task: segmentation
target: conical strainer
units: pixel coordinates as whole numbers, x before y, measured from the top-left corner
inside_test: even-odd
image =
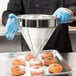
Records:
[[[18,16],[19,20],[19,23],[21,27],[21,32],[29,47],[31,51],[34,55],[35,56],[37,56],[39,54],[46,44],[54,31],[56,27],[56,18],[50,15],[46,15],[36,14],[35,15],[33,14],[31,15],[24,15]],[[25,27],[22,27],[23,26]]]

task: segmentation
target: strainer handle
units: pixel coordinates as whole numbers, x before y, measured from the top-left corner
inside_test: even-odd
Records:
[[[70,20],[72,21],[76,21],[76,16],[72,16]]]

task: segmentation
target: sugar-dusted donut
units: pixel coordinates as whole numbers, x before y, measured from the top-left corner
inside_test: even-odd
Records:
[[[12,64],[15,65],[21,65],[25,66],[26,64],[25,60],[19,58],[15,58],[12,60]]]
[[[53,53],[51,52],[44,52],[41,54],[41,58],[44,59],[48,57],[53,57]]]
[[[42,60],[34,58],[35,59],[31,59],[29,62],[30,66],[33,66],[38,65],[42,66],[43,64]]]
[[[17,76],[24,75],[26,72],[24,66],[23,66],[16,65],[12,66],[11,70],[12,76]]]
[[[31,67],[31,75],[43,75],[44,74],[44,70],[43,67],[39,66],[35,66]]]
[[[56,63],[54,64],[49,65],[49,72],[52,73],[60,73],[61,72],[63,68],[62,65]]]
[[[48,57],[44,59],[44,64],[47,66],[53,63],[57,63],[58,62],[56,58],[52,57]]]
[[[27,53],[25,56],[25,60],[28,61],[31,59],[35,58],[33,54],[31,53]]]

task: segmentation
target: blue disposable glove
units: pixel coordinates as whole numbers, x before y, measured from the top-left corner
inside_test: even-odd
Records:
[[[16,16],[17,15],[11,14],[10,14],[8,18],[7,23],[5,29],[5,33],[6,37],[8,40],[12,40],[14,37],[19,28],[18,23]]]
[[[58,19],[58,24],[67,23],[69,22],[71,17],[71,13],[67,11],[67,9],[62,7],[60,8],[59,8],[54,12],[53,16],[56,16]]]

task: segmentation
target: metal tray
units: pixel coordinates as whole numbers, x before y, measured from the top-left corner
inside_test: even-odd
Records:
[[[61,73],[54,73],[56,74],[53,73],[49,73],[44,75],[47,76],[67,76],[71,74],[72,73],[72,69],[71,68],[66,62],[59,52],[56,50],[43,50],[45,51],[49,51],[53,53],[55,58],[59,61],[57,62],[63,66],[63,69]]]
[[[13,76],[11,75],[11,66],[12,66],[12,63],[11,62],[12,62],[12,60],[14,57],[21,57],[22,59],[25,56],[26,53],[28,53],[29,51],[26,52],[16,52],[16,53],[2,53],[2,54],[0,54],[0,76]],[[47,69],[44,69],[44,75],[43,76],[67,76],[70,75],[72,73],[72,70],[69,65],[67,64],[63,57],[61,55],[57,50],[43,50],[42,52],[49,51],[53,53],[55,58],[56,57],[58,61],[59,64],[61,64],[63,66],[63,71],[61,73],[55,73],[54,75],[53,73],[49,73],[47,72]],[[22,76],[32,76],[27,74],[27,75],[22,75]],[[37,76],[37,75],[36,75]],[[42,76],[42,75],[41,75]]]
[[[42,52],[49,51],[52,52],[55,58],[57,59],[59,64],[61,64],[63,66],[63,69],[61,73],[49,73],[47,69],[48,69],[48,67],[44,66],[44,75],[43,76],[66,76],[66,75],[69,75],[72,71],[71,67],[66,62],[62,56],[61,55],[57,50],[43,50]],[[18,57],[18,58],[20,57],[23,58],[23,56],[25,56],[26,53],[28,53],[28,51],[23,53],[21,52],[21,53],[17,53],[14,55],[14,57]],[[31,76],[31,75],[29,75],[29,69],[27,70],[28,73],[26,75],[22,75],[22,76]],[[27,69],[28,67],[26,67]],[[42,75],[41,75],[42,76]]]

